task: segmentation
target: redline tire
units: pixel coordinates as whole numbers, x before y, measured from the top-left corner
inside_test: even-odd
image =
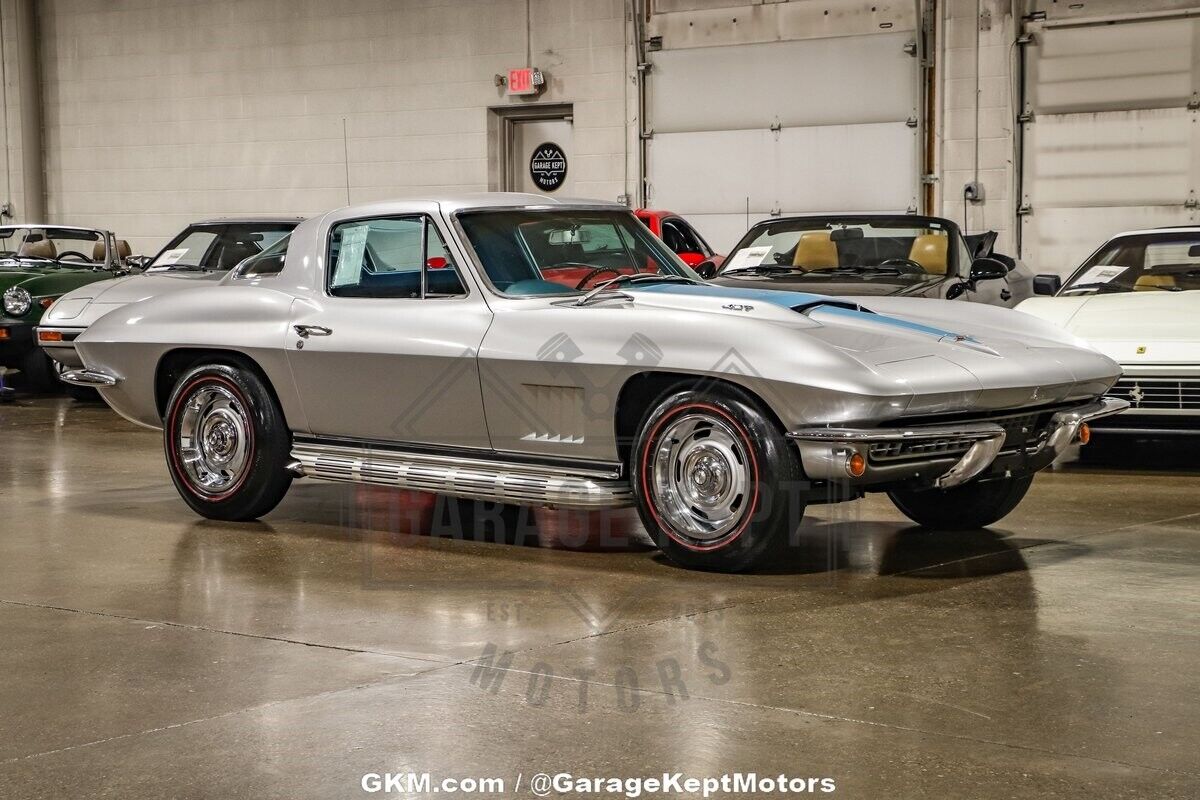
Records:
[[[661,550],[673,561],[688,568],[727,572],[745,571],[775,564],[785,553],[792,530],[803,514],[803,476],[797,451],[753,398],[733,388],[724,386],[675,391],[652,407],[641,422],[631,456],[631,478],[643,524]]]
[[[948,489],[909,490],[889,492],[889,497],[899,510],[917,524],[933,529],[944,530],[971,530],[986,527],[1008,515],[1023,499],[1032,483],[1034,474],[977,482],[972,482]]]
[[[286,468],[292,439],[278,404],[258,374],[249,368],[219,364],[206,364],[190,369],[176,384],[167,404],[164,420],[164,448],[171,477],[182,498],[195,512],[209,519],[239,521],[256,519],[272,510],[284,497],[293,478]]]

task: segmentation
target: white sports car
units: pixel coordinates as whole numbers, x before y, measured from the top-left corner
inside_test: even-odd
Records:
[[[1054,296],[1031,298],[1018,306],[1018,310],[1060,325],[1121,365],[1124,372],[1108,395],[1130,402],[1127,411],[1096,423],[1096,431],[1147,436],[1200,434],[1200,290],[1200,227],[1179,227],[1121,233],[1105,243],[1060,286],[1058,276],[1037,276],[1034,291]]]

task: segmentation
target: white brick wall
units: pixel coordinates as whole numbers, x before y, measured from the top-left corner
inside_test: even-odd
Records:
[[[189,221],[207,215],[260,212],[314,213],[346,203],[343,127],[345,118],[352,202],[367,201],[430,188],[488,189],[487,107],[511,103],[493,83],[493,75],[526,62],[526,0],[96,0],[47,0],[40,5],[48,211],[52,221],[110,226],[140,251],[152,249]],[[532,61],[552,78],[540,101],[575,103],[573,175],[578,194],[611,199],[636,189],[636,154],[626,145],[633,91],[628,89],[624,0],[530,0]],[[19,154],[13,152],[12,176],[19,179]],[[19,122],[10,118],[10,132],[19,133]]]

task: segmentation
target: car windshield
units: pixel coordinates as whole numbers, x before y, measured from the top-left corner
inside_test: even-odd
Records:
[[[1061,295],[1169,291],[1174,292],[1200,289],[1200,232],[1165,232],[1120,237],[1108,243],[1089,258],[1071,277],[1061,291]]]
[[[490,282],[501,293],[513,296],[554,294],[571,295],[586,291],[606,281],[630,275],[656,275],[701,280],[629,212],[594,210],[538,210],[520,209],[460,213],[458,219]]]
[[[753,228],[739,243],[723,264],[722,275],[739,272],[792,274],[797,276],[846,275],[877,273],[922,274],[935,275],[958,274],[958,265],[970,259],[957,227],[945,220],[899,215],[895,217],[819,217],[782,220]]]
[[[258,255],[289,234],[297,224],[289,222],[240,222],[191,225],[172,240],[153,260],[148,271],[188,270],[229,270],[248,258]]]
[[[94,230],[82,230],[67,228],[41,227],[1,226],[0,231],[0,261],[11,266],[36,262],[57,266],[82,266],[91,267],[104,261],[104,233]]]

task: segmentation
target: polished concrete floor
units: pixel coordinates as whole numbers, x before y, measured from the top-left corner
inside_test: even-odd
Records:
[[[805,531],[808,567],[750,576],[700,574],[674,568],[651,551],[589,552],[406,534],[428,521],[414,499],[348,486],[298,482],[282,506],[260,524],[218,524],[197,519],[178,499],[164,471],[157,432],[133,428],[101,406],[44,397],[0,409],[0,798],[85,797],[333,798],[359,796],[364,773],[427,772],[440,777],[498,776],[521,798],[535,772],[624,777],[677,772],[700,777],[737,771],[835,779],[838,797],[1196,798],[1200,794],[1200,457],[1178,448],[1165,467],[1157,450],[1121,449],[1041,475],[1023,506],[992,530],[945,535],[913,529],[882,499],[815,509]],[[487,526],[465,514],[458,519],[473,532]]]

